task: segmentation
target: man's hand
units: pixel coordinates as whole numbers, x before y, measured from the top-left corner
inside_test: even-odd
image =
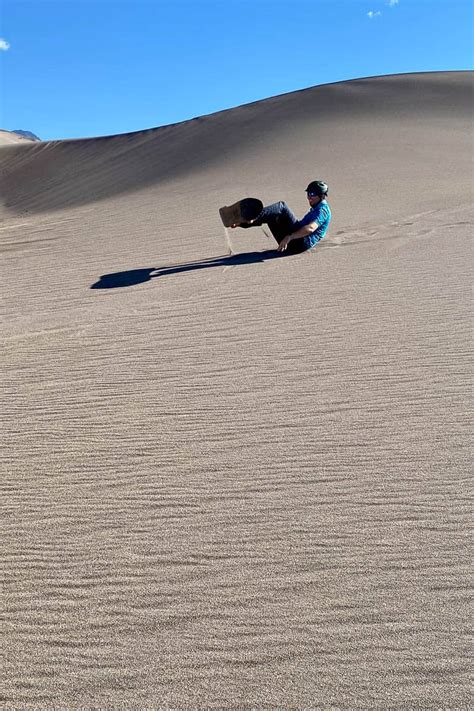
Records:
[[[292,236],[288,235],[280,242],[278,246],[277,251],[282,252],[286,250],[288,245],[291,240]]]

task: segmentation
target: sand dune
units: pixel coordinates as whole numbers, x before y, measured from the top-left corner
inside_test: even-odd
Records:
[[[162,128],[104,138],[5,145],[0,148],[3,358],[1,394],[4,432],[2,465],[5,662],[2,694],[5,708],[114,708],[469,709],[467,545],[469,517],[470,241],[472,226],[472,72],[380,77],[317,87]],[[246,195],[288,202],[298,215],[306,212],[305,186],[314,177],[328,181],[334,218],[328,235],[311,254],[275,258],[272,241],[262,229],[224,231],[217,208]]]
[[[15,132],[0,129],[0,146],[12,144],[16,144],[20,143],[23,144],[31,141],[31,139]]]

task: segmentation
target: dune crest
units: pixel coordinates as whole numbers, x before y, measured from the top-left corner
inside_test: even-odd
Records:
[[[315,174],[327,176],[327,180],[337,185],[336,198],[344,196],[337,208],[372,218],[372,211],[363,211],[361,196],[377,187],[377,200],[383,201],[383,216],[402,200],[416,210],[420,195],[431,195],[430,204],[435,204],[445,194],[445,184],[457,186],[450,199],[469,188],[470,176],[470,155],[458,155],[452,160],[458,140],[468,141],[472,126],[472,73],[468,72],[402,75],[356,80],[306,89],[168,126],[128,134],[90,139],[43,142],[1,147],[0,157],[3,175],[0,194],[4,215],[27,212],[41,212],[82,205],[144,189],[170,192],[184,186],[200,198],[207,195],[210,187],[223,186],[226,194],[239,200],[246,185],[269,194],[283,191],[291,194]]]

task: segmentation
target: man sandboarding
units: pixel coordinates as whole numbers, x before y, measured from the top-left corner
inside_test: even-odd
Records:
[[[230,222],[225,226],[246,228],[259,226],[266,223],[269,227],[278,244],[277,251],[289,254],[296,254],[309,250],[323,238],[327,231],[331,218],[331,211],[326,199],[328,192],[327,183],[317,180],[312,182],[305,188],[310,209],[302,219],[298,220],[286,203],[281,201],[265,207],[256,215],[261,201],[251,198],[246,198],[230,208],[220,208],[221,217],[225,225],[225,217],[232,220],[233,215],[236,221]],[[226,209],[234,212],[225,213]],[[238,208],[242,205],[240,213]]]

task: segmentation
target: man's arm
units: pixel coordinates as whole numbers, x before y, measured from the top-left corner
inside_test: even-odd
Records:
[[[290,235],[286,236],[280,243],[276,251],[285,251],[290,241],[295,240],[293,239],[303,238],[314,232],[318,229],[319,225],[317,222],[312,222],[307,225],[303,226]]]

